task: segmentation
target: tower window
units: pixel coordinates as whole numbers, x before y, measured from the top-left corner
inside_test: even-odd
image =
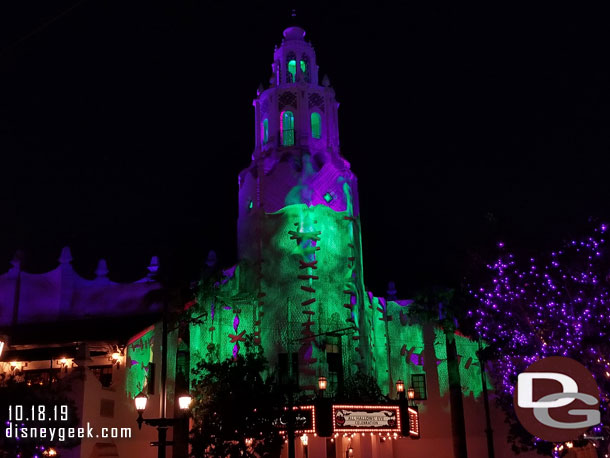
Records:
[[[295,137],[294,132],[294,114],[290,111],[283,111],[281,119],[282,123],[281,127],[282,135],[282,146],[290,146],[294,145],[294,141]]]
[[[316,112],[312,112],[311,115],[311,129],[312,137],[316,139],[320,139],[321,137],[321,118],[320,114]]]
[[[293,59],[289,61],[288,66],[288,70],[291,77],[289,82],[293,82],[296,81],[296,60]]]
[[[295,82],[296,80],[296,70],[297,68],[296,59],[291,59],[288,63],[288,71],[291,76],[289,83],[290,82]],[[301,60],[300,63],[301,74],[306,75],[307,66],[305,61]]]
[[[263,140],[263,144],[267,144],[269,139],[269,123],[267,118],[266,117],[263,121],[263,123],[262,130],[263,130],[262,134]]]
[[[304,81],[309,83],[311,79],[310,76],[310,72],[309,59],[307,55],[303,53],[300,63],[302,75],[303,75]]]

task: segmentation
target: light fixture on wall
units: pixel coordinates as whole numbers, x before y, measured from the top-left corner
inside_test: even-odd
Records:
[[[397,393],[403,393],[405,389],[404,381],[400,379],[396,381],[396,385],[395,383]]]
[[[415,389],[412,387],[410,387],[407,392],[407,396],[410,401],[413,401],[415,398]]]
[[[8,349],[8,337],[5,335],[0,334],[0,359],[1,359],[5,349]]]

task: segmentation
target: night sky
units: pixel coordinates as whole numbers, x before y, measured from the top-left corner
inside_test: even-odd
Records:
[[[586,231],[589,218],[610,219],[610,69],[606,15],[580,4],[539,6],[463,5],[432,6],[425,2],[359,6],[354,2],[264,2],[144,1],[46,1],[1,2],[0,19],[0,272],[5,272],[16,249],[25,250],[25,270],[36,272],[53,269],[62,246],[71,245],[77,272],[92,277],[98,258],[107,258],[113,281],[132,281],[144,275],[150,255],[157,254],[175,278],[195,279],[208,251],[213,248],[226,268],[236,261],[237,173],[249,164],[254,138],[252,99],[259,84],[269,80],[274,45],[279,44],[293,5],[316,50],[320,76],[327,73],[340,101],[340,130],[343,154],[359,178],[366,284],[378,295],[384,294],[388,280],[395,280],[402,298],[429,284],[455,285],[471,266],[473,254],[485,253],[500,238],[511,248],[533,251]]]

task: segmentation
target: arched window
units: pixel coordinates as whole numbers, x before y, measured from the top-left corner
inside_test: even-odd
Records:
[[[283,111],[281,119],[282,143],[283,146],[290,146],[294,145],[294,114],[290,111]]]
[[[296,73],[297,69],[296,67],[297,63],[295,54],[291,52],[291,53],[288,54],[287,59],[287,83],[291,83],[296,81]]]
[[[312,137],[316,139],[320,139],[321,137],[321,117],[319,113],[317,112],[312,112],[311,115],[311,131]]]
[[[300,63],[301,70],[303,77],[304,81],[309,83],[311,78],[310,77],[310,72],[309,59],[307,55],[303,53]]]
[[[262,134],[263,144],[267,144],[269,139],[269,123],[267,118],[266,117],[263,121],[262,130]]]

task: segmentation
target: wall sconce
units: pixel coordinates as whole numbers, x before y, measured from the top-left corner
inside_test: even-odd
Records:
[[[412,388],[409,388],[407,392],[407,396],[410,401],[413,401],[415,398],[415,389],[411,387]]]
[[[18,370],[19,365],[20,367],[20,363],[16,361],[11,361],[10,364],[10,368],[11,372],[19,371]]]
[[[6,348],[4,347],[8,348],[8,340],[7,336],[3,335],[0,335],[0,358],[2,357],[3,351]]]
[[[396,381],[396,385],[395,383],[397,393],[403,393],[405,389],[404,381],[400,379]]]
[[[326,377],[321,376],[321,377],[318,378],[318,386],[320,391],[323,392],[327,389],[327,385],[328,383]]]

